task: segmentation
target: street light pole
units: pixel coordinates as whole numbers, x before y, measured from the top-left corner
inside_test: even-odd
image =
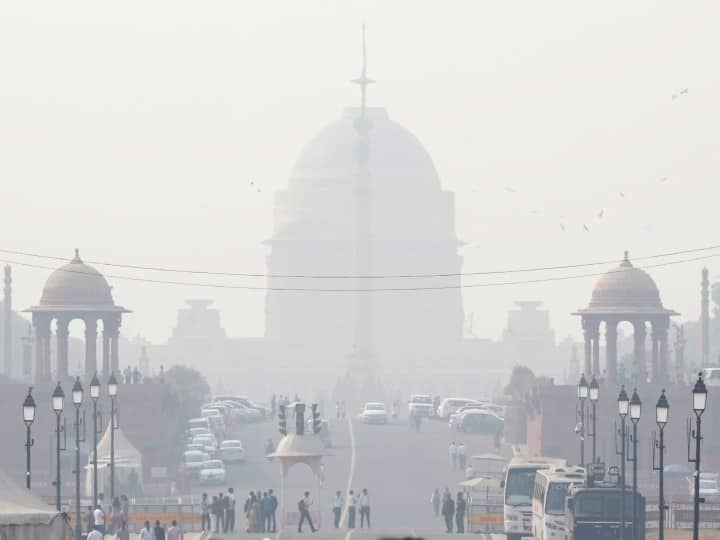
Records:
[[[653,447],[653,469],[659,471],[659,533],[658,540],[664,540],[665,505],[664,490],[664,454],[665,450],[664,441],[664,429],[669,417],[669,404],[665,394],[665,389],[663,389],[656,406],[656,420],[659,430],[659,441],[655,441]],[[655,468],[655,448],[659,453],[659,466]]]
[[[115,493],[115,437],[114,433],[116,428],[116,401],[118,389],[117,381],[113,373],[111,373],[108,383],[108,392],[111,399],[110,432],[110,441],[111,445],[110,454],[110,501],[114,501]]]
[[[692,391],[693,405],[693,410],[696,416],[696,429],[693,435],[695,439],[695,457],[693,460],[688,455],[688,461],[695,463],[694,483],[693,528],[693,540],[699,540],[699,505],[701,501],[700,492],[701,440],[701,417],[706,407],[707,399],[707,390],[702,377],[702,372],[700,372],[698,379]],[[688,448],[690,445],[690,437],[688,437]]]
[[[577,389],[577,395],[580,402],[580,467],[585,465],[584,449],[585,427],[585,413],[584,404],[585,400],[588,396],[589,387],[584,374],[582,374]]]
[[[623,384],[617,400],[618,406],[618,411],[621,421],[621,448],[620,452],[621,460],[621,472],[620,481],[621,485],[620,500],[620,540],[624,540],[625,530],[625,500],[624,502],[625,488],[626,458],[626,419],[629,409],[629,400]]]
[[[75,500],[75,540],[81,540],[82,534],[80,500],[80,444],[81,440],[80,433],[80,427],[81,423],[80,416],[80,409],[82,404],[83,394],[83,389],[78,376],[72,389],[72,397],[75,408]]]
[[[61,453],[60,438],[61,434],[65,430],[61,427],[60,420],[64,406],[64,394],[59,381],[52,395],[52,407],[56,415],[56,478],[55,482],[56,486],[56,510],[61,511],[61,468],[60,451]]]
[[[95,372],[90,384],[90,395],[93,402],[93,458],[92,462],[93,466],[93,500],[92,505],[94,508],[97,504],[98,498],[98,488],[97,465],[98,456],[97,455],[97,434],[98,430],[97,421],[97,405],[100,393],[100,385],[97,374]]]
[[[630,415],[633,426],[632,443],[633,441],[633,456],[632,460],[633,466],[632,513],[632,539],[636,540],[637,536],[637,501],[638,497],[637,490],[637,427],[641,414],[641,402],[635,387],[630,403]]]
[[[593,376],[589,386],[589,395],[592,406],[592,463],[595,464],[597,459],[596,454],[596,405],[599,398],[599,385],[595,376]]]
[[[32,387],[29,387],[28,392],[23,404],[23,420],[26,426],[26,478],[26,488],[31,489],[31,448],[34,444],[34,441],[31,436],[31,426],[34,420],[35,415],[36,405],[32,396]]]

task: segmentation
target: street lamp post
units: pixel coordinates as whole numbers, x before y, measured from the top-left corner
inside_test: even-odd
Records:
[[[579,432],[580,438],[580,466],[584,466],[585,462],[584,451],[585,425],[585,411],[584,406],[585,400],[588,396],[589,389],[587,381],[584,374],[582,374],[577,389],[577,394],[580,404],[580,409],[579,413],[580,421],[580,428]]]
[[[100,393],[100,383],[98,379],[97,373],[95,373],[90,384],[90,395],[93,402],[93,458],[92,462],[93,466],[93,499],[92,504],[93,508],[97,504],[98,498],[97,453],[97,434],[98,430],[97,421],[97,406]]]
[[[30,490],[31,484],[31,448],[34,444],[34,441],[31,436],[31,426],[34,420],[36,408],[35,402],[32,396],[32,387],[29,387],[27,395],[23,403],[23,420],[26,426],[26,474],[26,488]]]
[[[114,502],[115,492],[115,437],[114,433],[116,428],[116,401],[118,390],[118,385],[114,373],[111,373],[108,383],[108,392],[111,399],[110,432],[110,441],[111,445],[110,454],[110,500]]]
[[[626,419],[629,409],[629,400],[623,384],[617,400],[618,408],[618,412],[621,422],[620,432],[621,438],[620,452],[621,460],[621,465],[620,484],[621,489],[620,496],[620,540],[624,540],[625,528],[625,501],[624,503],[625,487],[626,459]]]
[[[637,537],[637,476],[637,426],[641,416],[641,402],[635,387],[629,406],[630,416],[633,427],[632,439],[633,447],[633,456],[631,460],[633,464],[632,513],[632,539],[635,540]]]
[[[659,441],[654,441],[653,450],[653,469],[659,471],[659,540],[664,540],[665,503],[664,492],[664,454],[665,450],[664,439],[664,429],[667,423],[669,415],[669,404],[665,394],[665,389],[663,389],[660,397],[656,405],[656,420],[659,430]],[[658,467],[655,467],[655,450],[657,449],[659,454]]]
[[[80,500],[80,444],[81,440],[80,433],[80,427],[81,423],[80,414],[80,409],[82,405],[83,395],[83,389],[79,377],[77,377],[72,389],[72,398],[75,409],[75,501],[75,540],[81,540],[82,534]]]
[[[599,385],[595,376],[593,376],[589,386],[589,396],[592,406],[592,463],[595,465],[596,461],[596,405],[599,398]]]
[[[60,419],[64,408],[64,393],[60,384],[59,381],[52,395],[52,408],[56,415],[56,478],[55,482],[56,488],[56,510],[61,511],[61,466],[60,453],[62,449],[60,443],[60,438],[61,434],[64,430],[60,423]]]
[[[693,410],[696,416],[696,428],[692,435],[695,439],[695,458],[688,457],[688,461],[695,463],[694,483],[693,520],[693,540],[699,540],[699,505],[701,501],[699,490],[700,490],[701,442],[702,438],[701,433],[701,417],[706,408],[707,400],[707,390],[702,377],[701,371],[692,391],[693,406]],[[691,442],[688,439],[688,450]]]

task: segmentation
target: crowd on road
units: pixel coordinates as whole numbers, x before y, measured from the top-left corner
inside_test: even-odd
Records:
[[[228,489],[227,495],[221,492],[211,497],[206,493],[202,494],[200,508],[201,530],[204,532],[233,532],[235,528],[235,514],[236,500],[233,487]]]
[[[465,529],[465,521],[467,509],[467,502],[462,492],[458,492],[454,500],[452,494],[447,487],[441,495],[439,488],[436,488],[431,495],[431,503],[433,507],[434,514],[436,518],[443,517],[445,524],[447,533],[453,533],[453,520],[455,523],[455,528],[457,533],[464,533]]]

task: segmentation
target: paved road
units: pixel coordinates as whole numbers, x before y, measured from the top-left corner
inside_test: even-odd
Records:
[[[458,536],[435,532],[411,529],[390,529],[364,530],[356,529],[352,531],[319,531],[315,534],[306,533],[300,534],[290,528],[267,538],[271,540],[375,540],[397,538],[407,539],[440,540],[457,540]],[[266,538],[263,534],[246,534],[232,536],[226,535],[210,536],[210,540],[258,540]],[[484,534],[474,535],[467,534],[460,538],[479,540],[504,540],[506,535],[488,535]]]
[[[332,519],[331,506],[333,493],[338,489],[345,494],[349,484],[356,492],[367,487],[371,496],[372,525],[389,534],[394,530],[402,536],[413,536],[413,531],[422,531],[425,539],[431,532],[444,533],[444,526],[434,517],[430,503],[432,489],[448,487],[455,492],[463,476],[462,472],[451,470],[447,449],[451,440],[466,443],[468,456],[493,450],[491,437],[461,434],[449,431],[446,422],[426,421],[419,433],[409,429],[404,419],[385,425],[366,425],[356,420],[351,421],[330,419],[330,430],[334,445],[325,459],[325,482],[320,492],[310,470],[300,465],[292,469],[287,482],[288,495],[287,508],[293,510],[303,490],[310,489],[315,499],[316,507],[320,508],[322,536],[331,530]],[[264,459],[264,441],[271,436],[276,443],[279,437],[273,422],[245,426],[233,436],[242,439],[247,451],[247,462],[229,466],[227,485],[212,488],[196,487],[195,493],[227,491],[228,486],[234,487],[240,504],[250,490],[273,488],[279,491],[279,466]],[[358,530],[348,540],[366,540],[366,533]],[[244,519],[239,511],[239,524],[244,526]]]

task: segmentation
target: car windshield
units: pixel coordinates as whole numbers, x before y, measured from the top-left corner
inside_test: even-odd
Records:
[[[411,399],[413,403],[428,404],[432,404],[432,398],[429,396],[415,396]]]
[[[203,461],[204,457],[203,453],[197,452],[187,452],[184,457],[186,462],[190,463]]]
[[[575,504],[574,513],[576,521],[615,522],[620,522],[620,490],[596,490],[578,493],[575,497]],[[626,496],[624,500],[625,511],[624,516],[632,515],[632,496]]]
[[[519,505],[528,505],[530,504],[534,488],[536,468],[513,468],[508,471],[505,492],[505,503],[512,506]]]
[[[240,448],[242,445],[240,441],[235,441],[229,440],[231,441],[224,441],[221,446],[224,448]]]
[[[565,482],[552,482],[547,485],[545,513],[552,515],[564,515],[566,510],[566,500],[568,489],[571,483]]]
[[[222,461],[218,460],[209,460],[211,461],[206,461],[202,464],[202,468],[205,469],[224,469]]]
[[[378,411],[382,411],[385,410],[385,406],[382,404],[367,404],[365,407],[366,410]]]

